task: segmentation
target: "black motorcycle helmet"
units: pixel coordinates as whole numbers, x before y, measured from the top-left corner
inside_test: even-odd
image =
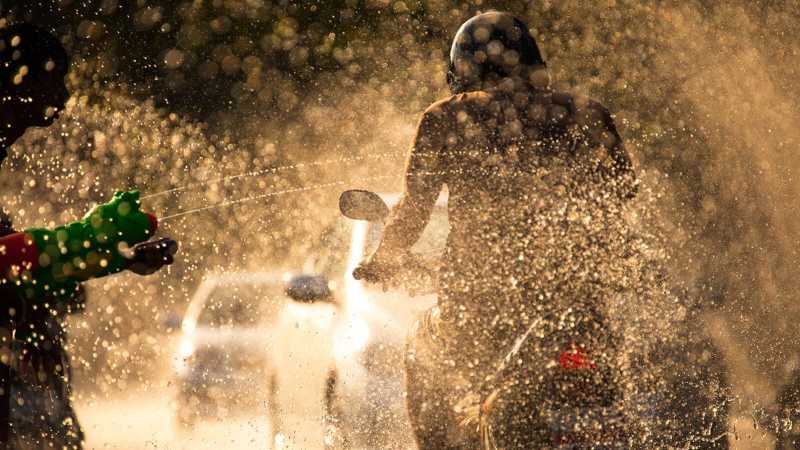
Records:
[[[451,47],[449,68],[447,76],[447,80],[453,94],[480,89],[488,82],[515,76],[528,81],[538,72],[543,73],[546,66],[534,37],[530,33],[527,26],[520,20],[508,13],[493,11],[477,15],[464,23],[456,33]]]

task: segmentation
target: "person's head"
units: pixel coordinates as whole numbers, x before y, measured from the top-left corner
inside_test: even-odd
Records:
[[[493,11],[476,15],[461,26],[454,37],[450,52],[447,80],[453,94],[484,89],[506,79],[512,79],[535,86],[546,87],[548,82],[545,63],[535,40],[524,23],[508,13]]]
[[[29,127],[50,125],[64,106],[69,95],[64,80],[67,73],[69,62],[67,52],[56,37],[44,30],[26,23],[21,23],[0,29],[0,106],[0,125],[2,125],[0,148],[4,148],[12,144]]]

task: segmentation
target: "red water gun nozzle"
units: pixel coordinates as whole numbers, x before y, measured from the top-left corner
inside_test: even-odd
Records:
[[[158,228],[158,220],[156,216],[150,213],[144,213],[148,218],[150,222],[150,233],[151,235],[155,234],[155,233]]]

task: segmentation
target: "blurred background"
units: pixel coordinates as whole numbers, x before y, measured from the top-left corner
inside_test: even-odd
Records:
[[[345,186],[397,192],[405,155],[420,113],[432,102],[447,95],[445,72],[450,40],[459,25],[478,11],[508,10],[527,22],[541,45],[556,88],[581,92],[606,104],[614,113],[622,135],[653,195],[644,197],[663,219],[674,252],[675,277],[698,290],[710,334],[723,347],[737,396],[767,403],[799,364],[800,277],[796,276],[800,236],[798,144],[800,137],[800,3],[780,0],[564,0],[560,1],[334,0],[319,2],[284,0],[1,0],[0,26],[25,20],[53,30],[72,54],[68,108],[53,127],[29,131],[12,149],[1,179],[0,200],[19,227],[54,226],[82,216],[93,204],[109,199],[115,190],[140,189],[145,207],[162,217],[185,213],[163,222],[161,232],[180,241],[179,262],[149,278],[121,275],[88,283],[86,311],[69,319],[76,401],[91,447],[143,448],[177,440],[177,430],[158,431],[172,416],[171,373],[179,338],[178,326],[192,295],[208,275],[268,269],[277,272],[298,270],[315,254],[328,251],[317,237],[337,220],[336,197]],[[252,439],[265,439],[265,422],[252,417],[242,422],[209,425],[206,431],[233,446],[252,448]],[[741,439],[752,437],[758,449],[770,438],[747,421],[748,410],[739,409]],[[201,432],[182,444],[195,449]],[[215,427],[231,426],[241,433],[220,433]]]

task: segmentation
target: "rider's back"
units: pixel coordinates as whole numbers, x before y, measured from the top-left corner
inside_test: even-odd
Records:
[[[430,143],[435,156],[425,170],[432,170],[448,188],[450,231],[441,278],[440,304],[446,309],[449,304],[471,319],[486,318],[513,305],[529,305],[532,289],[549,298],[564,290],[582,290],[584,297],[598,297],[587,281],[600,282],[601,266],[607,262],[609,245],[615,237],[610,228],[621,224],[619,214],[621,202],[634,188],[630,164],[608,111],[598,103],[571,95],[532,87],[523,91],[498,89],[458,94],[436,103],[426,111],[418,141]]]

